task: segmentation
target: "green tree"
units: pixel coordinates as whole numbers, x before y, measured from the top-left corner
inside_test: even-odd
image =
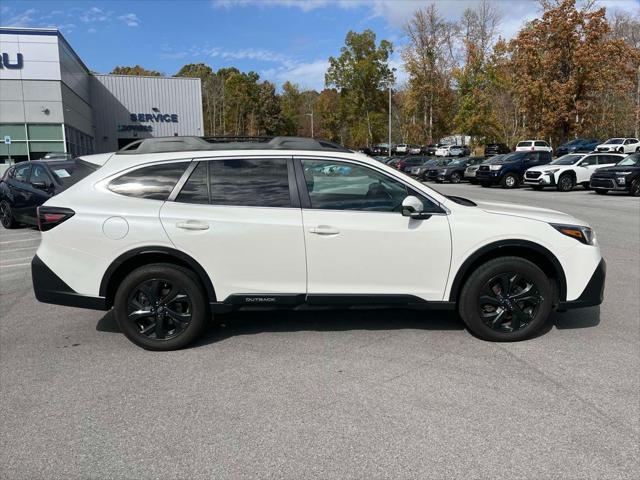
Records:
[[[382,138],[384,130],[379,127],[379,122],[374,122],[371,113],[378,111],[384,111],[384,95],[382,90],[386,83],[392,80],[392,73],[389,68],[388,62],[392,51],[392,44],[384,39],[376,46],[376,34],[369,29],[361,33],[350,31],[347,35],[339,57],[330,57],[328,70],[325,76],[325,82],[328,87],[334,86],[339,90],[343,104],[343,108],[352,127],[352,141],[365,143],[369,146],[375,139]],[[365,123],[361,123],[364,117]]]
[[[116,75],[122,75],[145,76],[164,76],[161,72],[146,69],[139,65],[132,66],[117,66],[109,73]]]

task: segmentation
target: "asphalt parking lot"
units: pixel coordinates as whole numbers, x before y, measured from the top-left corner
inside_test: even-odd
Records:
[[[609,269],[603,306],[553,315],[551,329],[537,339],[515,344],[486,343],[471,336],[454,315],[400,310],[237,313],[222,317],[223,326],[210,328],[204,339],[191,349],[166,353],[149,353],[133,345],[119,333],[111,314],[40,304],[34,298],[28,264],[39,242],[39,233],[31,229],[0,231],[0,477],[10,479],[79,478],[191,479],[200,478],[403,478],[606,479],[639,478],[640,391],[640,200],[622,195],[601,196],[580,189],[570,192],[488,189],[464,184],[435,186],[441,191],[480,200],[507,201],[554,208],[587,220],[595,228]]]

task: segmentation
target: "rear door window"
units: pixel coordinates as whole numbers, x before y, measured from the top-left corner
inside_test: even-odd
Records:
[[[598,160],[599,156],[595,155],[591,156],[589,156],[584,158],[580,163],[583,166],[591,166],[596,165],[600,162]]]
[[[19,182],[26,182],[29,176],[31,165],[29,164],[23,164],[25,165],[20,165],[15,167],[14,176],[13,174],[13,179]]]
[[[51,179],[44,166],[39,164],[35,164],[32,168],[30,179],[30,183],[32,184],[45,183],[48,187],[51,183]]]
[[[536,141],[535,144],[535,146],[544,147],[548,147],[548,144],[546,142],[542,141]]]
[[[132,197],[157,200],[166,200],[183,174],[189,162],[176,162],[149,166],[136,169],[116,178],[109,183],[107,188],[113,192],[119,194]]]

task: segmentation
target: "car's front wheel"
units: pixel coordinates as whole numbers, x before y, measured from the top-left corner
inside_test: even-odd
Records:
[[[503,188],[505,188],[509,189],[517,187],[519,182],[517,175],[510,173],[506,175],[505,175],[501,181],[501,184]]]
[[[458,172],[453,172],[450,178],[451,182],[456,184],[461,182],[460,181],[462,180],[462,175]]]
[[[635,179],[632,183],[630,189],[630,194],[635,197],[639,197],[640,195],[640,179]]]
[[[569,174],[562,174],[559,179],[557,186],[557,190],[561,192],[566,192],[570,191],[574,188],[575,184],[573,177]]]
[[[114,301],[114,311],[116,320],[122,332],[134,343],[148,350],[173,350],[185,347],[200,335],[207,323],[209,316],[205,295],[196,276],[189,270],[173,264],[151,264],[135,270],[126,277],[117,290]]]
[[[0,201],[0,220],[4,228],[8,229],[17,228],[18,224],[15,219],[10,205],[6,200]]]
[[[518,257],[501,257],[487,262],[476,269],[467,280],[460,294],[459,311],[462,318],[470,330],[479,337],[491,341],[518,341],[532,337],[544,326],[551,311],[553,300],[553,290],[552,283],[542,270],[528,260]]]

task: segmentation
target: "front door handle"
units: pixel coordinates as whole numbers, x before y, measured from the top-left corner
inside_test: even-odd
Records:
[[[181,229],[188,230],[200,230],[200,231],[209,229],[209,225],[206,223],[190,220],[189,221],[183,222],[177,222],[176,227]]]
[[[329,226],[325,225],[321,225],[316,227],[311,227],[309,230],[310,233],[321,235],[336,235],[340,233],[340,231],[336,228]]]

